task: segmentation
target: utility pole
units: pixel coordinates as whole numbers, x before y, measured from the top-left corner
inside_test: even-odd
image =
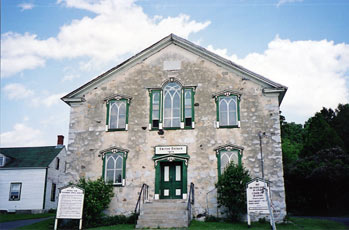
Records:
[[[276,230],[276,227],[273,215],[273,212],[271,207],[271,203],[269,197],[269,192],[266,186],[266,183],[264,177],[264,163],[262,147],[262,137],[266,135],[264,131],[262,134],[261,130],[258,134],[259,135],[260,147],[261,165],[262,178],[264,183],[264,194],[265,194],[268,206],[268,208],[270,215],[270,224],[273,230]]]

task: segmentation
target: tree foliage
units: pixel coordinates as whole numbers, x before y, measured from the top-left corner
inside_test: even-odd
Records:
[[[343,105],[339,104],[337,109],[333,110],[324,108],[312,117],[308,119],[303,128],[301,124],[287,123],[283,116],[280,117],[284,166],[284,171],[286,191],[287,205],[289,211],[301,214],[347,214],[347,208],[349,204],[349,199],[346,194],[349,187],[349,127],[349,104]]]
[[[113,190],[113,186],[110,184],[106,184],[102,178],[93,181],[91,180],[87,180],[82,177],[76,185],[77,186],[84,189],[85,191],[83,214],[84,225],[86,226],[93,225],[93,223],[99,221],[103,216],[103,211],[108,208],[112,198],[114,195]]]
[[[217,198],[219,206],[223,206],[226,208],[228,217],[233,221],[237,221],[240,220],[242,214],[246,212],[246,187],[247,183],[251,180],[248,171],[242,166],[237,165],[232,162],[225,170],[223,174],[220,176],[218,181],[216,185],[217,189],[218,196]]]

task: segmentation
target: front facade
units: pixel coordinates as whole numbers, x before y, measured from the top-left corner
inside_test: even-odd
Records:
[[[65,160],[66,150],[64,145],[58,146],[30,147],[0,148],[0,210],[10,212],[26,212],[39,213],[57,208],[58,192],[58,188],[63,186],[62,176],[65,170]]]
[[[261,177],[260,150],[259,132],[268,134],[262,139],[265,178],[270,181],[274,213],[277,220],[282,220],[286,213],[279,117],[279,107],[287,88],[269,80],[210,52],[186,40],[171,34],[140,53],[96,78],[61,99],[71,106],[67,158],[67,168],[65,182],[76,181],[82,177],[94,179],[101,177],[114,184],[115,195],[108,210],[110,214],[129,214],[134,210],[142,183],[149,185],[149,192],[151,199],[187,199],[190,182],[195,184],[195,196],[194,215],[204,214],[219,215],[217,207],[215,184],[229,162],[245,165],[252,177]]]

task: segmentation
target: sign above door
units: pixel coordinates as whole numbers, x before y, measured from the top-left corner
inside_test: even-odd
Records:
[[[178,145],[174,146],[156,146],[155,149],[155,153],[156,155],[167,154],[186,154],[187,152],[187,146],[183,146]]]

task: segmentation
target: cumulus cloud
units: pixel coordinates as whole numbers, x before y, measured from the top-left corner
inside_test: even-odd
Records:
[[[26,88],[24,85],[17,83],[12,83],[14,84],[9,84],[4,87],[4,91],[9,99],[16,100],[21,99],[25,99],[34,95],[34,91],[31,90]]]
[[[59,94],[54,94],[46,96],[34,97],[31,100],[31,106],[36,107],[42,106],[51,107],[51,106],[56,104],[61,103],[61,102],[60,98],[67,94],[65,93],[57,93]]]
[[[13,75],[26,69],[33,69],[45,65],[45,61],[50,58],[55,59],[86,57],[90,59],[83,65],[86,69],[91,65],[100,65],[119,60],[124,55],[128,55],[133,54],[145,48],[170,33],[174,33],[182,37],[187,38],[191,33],[195,33],[207,27],[211,21],[200,22],[190,19],[189,15],[181,14],[175,17],[168,17],[156,16],[152,18],[145,14],[140,6],[136,5],[135,0],[101,0],[97,1],[79,0],[59,0],[58,4],[68,7],[86,10],[95,13],[96,17],[88,17],[86,16],[79,20],[74,20],[69,24],[62,26],[57,36],[46,39],[39,39],[37,35],[28,33],[20,34],[11,32],[3,33],[1,54],[2,52],[1,70],[4,77]]]
[[[308,118],[323,107],[337,108],[338,103],[349,103],[349,91],[348,87],[349,77],[349,44],[342,43],[337,45],[332,41],[323,40],[319,41],[293,41],[286,39],[280,39],[278,36],[268,44],[268,48],[262,53],[252,53],[243,58],[239,58],[235,55],[228,55],[226,49],[215,49],[210,45],[208,49],[233,61],[245,67],[270,79],[287,86],[289,88],[283,101],[281,109],[286,116],[286,119],[289,120],[303,123]]]
[[[30,3],[22,3],[17,6],[21,8],[21,11],[28,10],[30,10],[34,8],[34,4]]]
[[[279,0],[277,4],[277,7],[279,7],[279,6],[284,4],[287,3],[301,2],[304,0]]]
[[[45,144],[42,132],[38,129],[35,129],[28,126],[22,123],[18,123],[14,125],[13,130],[6,132],[1,133],[0,136],[0,143],[1,147],[13,147],[20,146],[24,147],[29,146],[38,146],[43,145]]]

